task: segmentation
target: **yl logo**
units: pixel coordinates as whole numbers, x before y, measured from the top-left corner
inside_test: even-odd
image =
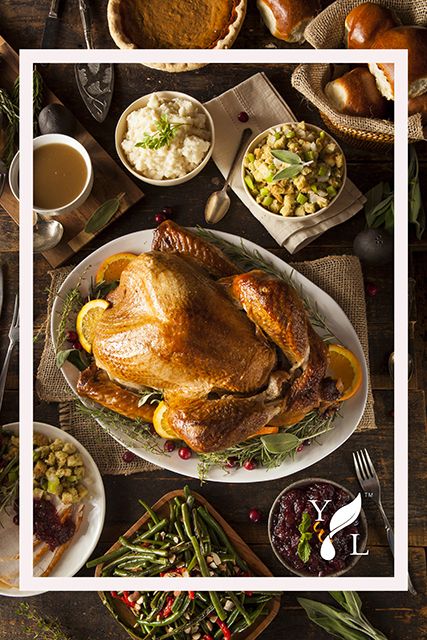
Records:
[[[360,492],[353,501],[337,510],[331,518],[329,526],[329,532],[322,542],[320,550],[320,554],[323,559],[329,561],[335,557],[336,553],[332,538],[339,532],[356,521],[360,514],[361,510],[361,497]],[[317,521],[323,521],[324,519],[322,515],[325,508],[331,500],[325,500],[321,508],[319,506],[316,500],[309,500],[316,510],[317,514]],[[369,555],[369,550],[363,553],[357,552],[357,539],[360,534],[351,534],[353,541],[353,549],[351,555]]]

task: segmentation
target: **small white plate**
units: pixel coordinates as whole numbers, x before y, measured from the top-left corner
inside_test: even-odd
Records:
[[[240,248],[242,241],[247,250],[258,253],[260,257],[277,269],[292,276],[294,285],[300,288],[305,296],[312,301],[321,315],[325,318],[329,328],[341,343],[352,351],[361,363],[363,378],[361,387],[354,397],[344,402],[334,422],[335,428],[317,439],[317,443],[305,448],[293,458],[289,458],[278,467],[272,469],[260,468],[249,471],[243,468],[228,473],[220,467],[210,468],[206,479],[214,481],[230,483],[243,483],[269,481],[291,475],[313,465],[327,456],[341,446],[354,432],[362,417],[366,405],[368,382],[368,373],[362,347],[353,326],[337,302],[320,288],[276,256],[254,243],[231,234],[215,231],[214,235]],[[65,293],[78,285],[85,296],[100,264],[109,256],[121,252],[141,253],[151,250],[153,230],[142,230],[116,239],[99,248],[77,265],[63,283],[54,302],[51,318],[51,334],[55,346],[57,328]],[[190,460],[183,460],[178,456],[178,452],[159,454],[145,449],[133,438],[117,427],[104,424],[98,421],[114,438],[138,456],[156,465],[182,475],[198,478],[198,456],[194,454]],[[70,387],[76,393],[79,371],[67,361],[61,370]],[[85,399],[79,398],[87,407],[96,406]]]
[[[49,424],[34,422],[34,431],[45,435],[52,439],[59,438],[76,446],[78,452],[82,457],[86,471],[85,482],[89,492],[84,501],[85,506],[82,522],[69,547],[50,575],[54,577],[70,577],[75,575],[84,565],[95,549],[102,531],[105,517],[105,493],[101,475],[92,457],[79,441],[65,431]],[[35,592],[21,591],[17,589],[8,589],[2,588],[0,595],[12,597],[29,597],[43,592]],[[4,428],[14,433],[19,434],[19,423],[4,425]]]

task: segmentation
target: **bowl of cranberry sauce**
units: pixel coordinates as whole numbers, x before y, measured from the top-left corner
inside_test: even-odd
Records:
[[[361,556],[354,554],[355,550],[359,555],[365,551],[367,542],[367,521],[362,508],[358,514],[358,498],[339,483],[320,478],[311,478],[293,483],[278,495],[270,510],[268,526],[270,543],[277,558],[289,571],[299,576],[340,576],[353,568]],[[336,527],[340,516],[334,517],[336,532],[330,532],[330,523],[332,517],[340,508],[352,504],[346,511],[341,512],[345,517],[341,518],[343,527]],[[326,542],[321,553],[322,544],[329,535],[330,540]]]

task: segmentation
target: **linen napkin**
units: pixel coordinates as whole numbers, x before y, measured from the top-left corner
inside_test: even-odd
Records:
[[[268,128],[283,122],[298,120],[263,72],[257,74],[205,104],[214,121],[216,140],[213,153],[213,159],[221,173],[225,176],[228,172],[243,129],[249,125],[253,132],[252,138]],[[309,216],[296,220],[289,220],[279,215],[272,219],[270,215],[259,211],[244,190],[239,169],[240,162],[238,162],[231,181],[231,187],[246,206],[277,242],[292,254],[303,248],[328,229],[344,222],[356,214],[363,206],[366,199],[348,178],[344,189],[334,205],[323,214],[313,219]],[[248,124],[238,122],[237,116],[242,110],[249,114]]]

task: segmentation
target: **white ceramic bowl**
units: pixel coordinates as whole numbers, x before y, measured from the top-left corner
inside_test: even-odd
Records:
[[[263,140],[270,132],[275,131],[278,127],[282,127],[288,125],[294,125],[298,122],[277,123],[278,124],[265,130],[254,138],[247,147],[242,157],[241,170],[241,178],[244,190],[247,195],[259,211],[270,216],[275,220],[283,218],[287,221],[296,223],[308,220],[313,220],[321,214],[328,210],[336,201],[340,196],[345,185],[347,177],[347,171],[345,155],[337,141],[325,131],[330,140],[336,144],[344,159],[344,169],[342,185],[333,200],[325,207],[314,213],[303,216],[283,216],[279,213],[274,213],[270,211],[257,202],[251,193],[244,180],[245,174],[244,159],[248,153],[252,152]],[[313,131],[320,133],[323,129],[309,123],[305,123],[306,127]]]
[[[46,134],[35,138],[33,142],[33,150],[49,144],[63,144],[73,148],[80,153],[85,162],[87,172],[87,176],[84,187],[78,196],[71,202],[59,208],[49,210],[33,207],[34,211],[45,216],[58,216],[72,211],[78,208],[86,201],[90,194],[92,189],[94,177],[92,163],[89,154],[83,145],[74,138],[70,136],[54,133],[56,134]],[[9,169],[9,185],[12,192],[16,199],[19,200],[19,150],[13,159]]]
[[[127,127],[127,117],[130,113],[147,105],[148,101],[152,94],[148,94],[139,98],[129,105],[119,118],[115,132],[115,143],[117,154],[124,165],[135,177],[144,182],[157,186],[174,186],[182,184],[190,180],[198,174],[204,168],[211,157],[215,142],[215,137],[214,124],[210,114],[203,104],[191,96],[180,92],[170,91],[160,91],[155,93],[159,98],[168,99],[178,98],[187,99],[199,108],[206,116],[211,132],[211,143],[208,151],[206,155],[198,166],[190,172],[179,178],[158,180],[149,178],[136,170],[131,164],[122,148],[121,144],[126,135]]]

